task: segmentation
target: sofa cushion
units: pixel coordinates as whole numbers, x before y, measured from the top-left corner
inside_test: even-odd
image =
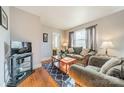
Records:
[[[97,66],[95,67],[100,67],[101,68],[109,59],[110,61],[110,57],[100,56],[90,56],[88,63],[88,65]]]
[[[72,57],[73,57],[74,54],[66,54],[67,56]]]
[[[82,50],[82,47],[73,47],[75,55],[76,54],[80,54]]]
[[[73,57],[77,59],[83,59],[84,57],[80,55],[74,54]]]
[[[85,67],[88,69],[92,69],[98,72],[100,71],[100,68],[98,67],[88,65],[88,66]]]
[[[77,58],[75,59],[81,60],[85,57],[77,54],[67,54],[68,57]]]
[[[105,63],[101,68],[100,72],[106,74],[107,71],[114,66],[119,65],[121,63],[121,59],[119,58],[113,58],[115,57],[112,58]]]

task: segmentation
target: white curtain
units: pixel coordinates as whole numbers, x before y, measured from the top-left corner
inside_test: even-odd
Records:
[[[59,49],[60,47],[60,41],[61,43],[60,37],[60,33],[58,32],[53,32],[52,35],[52,48],[55,49]]]

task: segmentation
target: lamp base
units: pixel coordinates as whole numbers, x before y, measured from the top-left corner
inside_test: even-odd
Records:
[[[106,48],[105,55],[109,57],[108,52],[108,50]]]
[[[105,54],[108,55],[108,52],[106,48]]]

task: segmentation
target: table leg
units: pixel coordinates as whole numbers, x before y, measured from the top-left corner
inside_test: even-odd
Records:
[[[61,68],[61,61],[58,61],[59,68]]]
[[[66,63],[66,75],[68,71],[67,72],[67,67],[68,65]]]
[[[52,58],[52,66],[54,66],[54,58]]]

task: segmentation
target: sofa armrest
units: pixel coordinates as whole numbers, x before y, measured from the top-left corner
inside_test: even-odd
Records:
[[[84,66],[87,66],[88,64],[89,59],[91,55],[85,55],[84,57],[83,55],[83,58],[82,62]]]
[[[92,56],[89,58],[88,65],[90,65],[98,67],[102,67],[102,65],[110,59],[110,57],[102,56]]]
[[[71,77],[75,80],[78,85],[82,86],[97,87],[119,87],[124,86],[124,80],[119,79],[114,77],[103,74],[92,69],[91,69],[77,65],[72,65],[70,68],[69,73],[70,77]]]

